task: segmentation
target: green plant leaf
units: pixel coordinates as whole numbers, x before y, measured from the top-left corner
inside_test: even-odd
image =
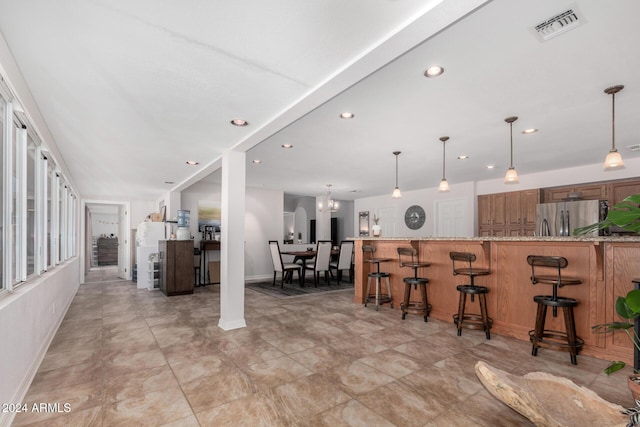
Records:
[[[634,316],[634,312],[633,311],[629,306],[625,297],[619,296],[617,300],[616,301],[616,306],[615,304],[617,314],[621,317],[625,319],[629,319],[633,317]]]
[[[620,370],[625,366],[626,366],[625,362],[619,361],[612,361],[610,365],[604,370],[605,374],[609,375],[615,372]]]
[[[635,324],[628,322],[611,322],[609,323],[592,326],[593,333],[605,333],[610,332],[616,330],[622,330],[632,328]]]
[[[625,230],[640,233],[640,194],[635,194],[624,199],[610,208],[606,218],[602,221],[584,227],[576,228],[573,233],[575,235],[583,235],[612,226],[617,226]]]
[[[627,305],[630,309],[630,310],[636,315],[632,317],[637,317],[640,313],[640,290],[635,289],[628,292],[627,296],[625,298]]]

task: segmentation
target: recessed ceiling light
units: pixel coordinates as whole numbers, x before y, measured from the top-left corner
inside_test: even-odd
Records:
[[[285,149],[293,148],[293,145],[291,144],[282,144],[282,148],[287,148]]]
[[[466,155],[461,155],[457,157],[457,158],[461,160],[467,159],[470,157]]]
[[[487,165],[486,168],[489,169],[494,169],[495,167],[495,165]]]
[[[252,161],[254,164],[258,164],[262,163],[262,161],[258,159],[256,159]]]
[[[349,112],[342,112],[339,117],[343,119],[351,119],[355,117],[355,115],[353,113]]]
[[[191,165],[197,165],[200,163],[196,161],[186,161],[186,164]]]
[[[242,119],[235,118],[237,119],[231,119],[230,123],[235,126],[247,126],[248,124],[248,122]]]
[[[172,181],[164,181],[165,184],[173,184],[176,182]]]
[[[538,129],[534,128],[529,128],[531,129],[526,129],[522,131],[522,134],[530,134],[538,132]]]
[[[425,76],[431,78],[439,76],[443,74],[444,70],[444,68],[438,65],[433,65],[428,68],[427,69],[424,73]]]

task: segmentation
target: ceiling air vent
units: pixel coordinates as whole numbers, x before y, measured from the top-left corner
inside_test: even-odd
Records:
[[[564,33],[581,25],[585,19],[579,18],[577,9],[574,7],[544,21],[532,27],[541,40],[545,41]]]
[[[640,151],[640,144],[636,144],[632,145],[626,146],[627,149],[631,151]]]

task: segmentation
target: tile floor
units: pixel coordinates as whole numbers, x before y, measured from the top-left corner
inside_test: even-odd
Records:
[[[137,290],[135,283],[115,279],[111,269],[92,270],[76,295],[25,398],[25,402],[69,403],[71,412],[17,414],[13,426],[340,426],[531,426],[528,421],[492,397],[476,378],[472,367],[480,359],[516,375],[534,371],[545,371],[566,377],[597,392],[604,398],[627,407],[632,405],[623,372],[607,378],[601,371],[608,362],[580,355],[577,366],[570,366],[568,354],[541,349],[537,358],[531,357],[529,343],[494,335],[488,342],[481,331],[465,330],[459,338],[452,324],[434,320],[424,323],[421,316],[408,316],[403,322],[398,311],[383,307],[379,312],[353,303],[350,290],[280,300],[251,290],[246,290],[246,328],[226,332],[217,327],[219,312],[219,286],[199,287],[193,295],[166,297],[158,291]]]

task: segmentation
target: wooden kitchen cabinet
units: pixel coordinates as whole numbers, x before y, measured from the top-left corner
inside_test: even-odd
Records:
[[[535,230],[536,222],[536,206],[539,202],[540,198],[540,191],[536,189],[478,196],[478,214],[479,236],[517,236],[532,235]]]
[[[608,199],[608,189],[609,185],[604,182],[598,183],[584,184],[550,188],[545,188],[543,191],[543,202],[545,203],[560,202],[566,200],[569,196],[570,193],[581,193],[583,200],[591,200]]]
[[[633,181],[619,182],[611,184],[611,190],[610,194],[611,196],[609,200],[610,207],[618,203],[628,196],[636,194],[640,194],[640,180],[631,180]]]
[[[478,196],[478,210],[479,224],[480,228],[487,227],[502,227],[506,224],[505,209],[505,193],[497,193],[495,194],[484,195]]]
[[[540,189],[532,189],[528,190],[520,191],[520,211],[522,220],[521,221],[523,228],[529,228],[533,231],[536,225],[536,208],[540,201]]]
[[[192,240],[160,240],[158,244],[159,246],[159,259],[160,269],[159,286],[161,291],[168,296],[186,294],[192,294],[194,287],[194,244]]]

